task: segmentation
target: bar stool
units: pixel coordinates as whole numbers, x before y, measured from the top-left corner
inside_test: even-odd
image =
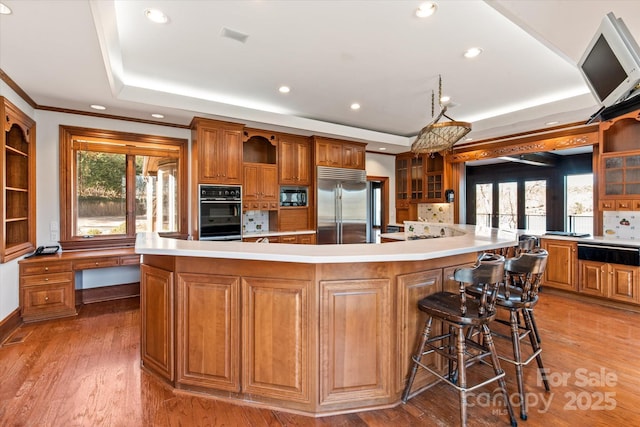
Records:
[[[418,308],[428,315],[418,349],[412,358],[413,364],[402,397],[405,404],[411,396],[411,388],[419,367],[425,369],[458,390],[460,402],[460,418],[462,426],[466,426],[467,414],[467,393],[494,381],[498,382],[509,414],[511,425],[516,426],[517,422],[507,394],[504,376],[495,348],[489,324],[495,317],[495,299],[498,287],[504,276],[504,256],[486,254],[480,257],[479,263],[473,267],[457,269],[454,274],[454,279],[460,283],[460,293],[440,292],[428,296],[418,301]],[[487,357],[491,359],[494,375],[472,385],[467,384],[467,369],[475,362],[485,362]],[[444,357],[450,363],[448,372],[445,376],[420,362],[423,357],[434,352]],[[482,343],[466,339],[465,331],[471,328],[477,328],[482,332],[483,338]],[[443,322],[443,331],[448,329],[448,333],[431,337],[432,322],[434,318]],[[482,290],[478,299],[466,298],[465,287],[468,285],[478,286]]]
[[[516,378],[520,403],[520,416],[522,420],[527,420],[527,412],[523,378],[523,367],[527,365],[535,358],[542,378],[545,389],[548,393],[550,389],[543,364],[541,355],[540,338],[534,322],[533,309],[538,300],[538,292],[549,254],[543,249],[535,248],[528,252],[523,252],[519,256],[507,259],[504,266],[506,280],[504,285],[500,286],[496,298],[496,307],[509,310],[509,320],[495,319],[496,322],[510,326],[510,336],[505,336],[512,341],[513,354],[512,358],[499,355],[500,359],[514,365],[516,372]],[[523,361],[520,343],[527,336],[531,346],[531,353],[527,359]],[[468,293],[477,297],[482,297],[482,289],[476,285],[467,287]],[[520,320],[521,315],[525,325]]]

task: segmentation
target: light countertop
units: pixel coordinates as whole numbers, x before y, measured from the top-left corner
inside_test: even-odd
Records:
[[[417,261],[438,258],[511,246],[517,243],[517,233],[501,230],[469,225],[454,225],[456,229],[463,231],[466,235],[435,239],[391,242],[382,244],[306,245],[277,243],[273,244],[231,241],[226,242],[210,241],[191,241],[163,238],[154,233],[139,233],[136,242],[136,253],[154,255],[187,256],[217,258],[306,263],[339,263],[405,261]]]
[[[267,231],[261,232],[243,233],[242,238],[246,238],[265,237],[278,236],[301,235],[316,234],[316,230],[304,230],[302,231]]]

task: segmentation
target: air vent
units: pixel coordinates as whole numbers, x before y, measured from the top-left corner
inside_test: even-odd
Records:
[[[246,34],[223,27],[221,31],[221,36],[224,37],[235,40],[242,43],[245,43],[249,36]]]

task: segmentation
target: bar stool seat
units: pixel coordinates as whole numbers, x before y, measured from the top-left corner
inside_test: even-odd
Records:
[[[418,308],[428,315],[418,349],[412,357],[413,362],[402,397],[404,403],[421,391],[411,392],[412,385],[419,368],[423,368],[453,387],[458,391],[460,403],[460,418],[462,427],[467,425],[467,393],[497,380],[512,426],[516,426],[517,422],[507,393],[504,375],[493,341],[489,324],[495,317],[495,297],[498,286],[504,276],[504,256],[487,254],[480,257],[479,263],[475,267],[457,269],[454,273],[454,278],[460,285],[459,293],[439,292],[428,296],[418,301]],[[491,365],[493,369],[493,376],[485,377],[472,384],[467,384],[467,369],[477,362],[481,362]],[[448,360],[448,371],[444,374],[422,363],[422,357],[435,352]],[[482,333],[484,338],[481,343],[466,339],[466,331],[478,328]],[[443,330],[448,332],[431,337],[433,319],[444,321]],[[466,298],[465,289],[467,285],[479,286],[481,293],[478,298]]]

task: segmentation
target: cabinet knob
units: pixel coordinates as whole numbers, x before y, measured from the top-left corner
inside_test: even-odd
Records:
[[[49,281],[49,278],[46,278],[43,280],[48,281]]]
[[[95,265],[98,266],[99,264],[99,262],[95,262]]]
[[[49,299],[49,298],[47,295],[45,298],[45,301],[48,301]]]
[[[49,268],[47,267],[44,268],[45,271],[49,271]]]

